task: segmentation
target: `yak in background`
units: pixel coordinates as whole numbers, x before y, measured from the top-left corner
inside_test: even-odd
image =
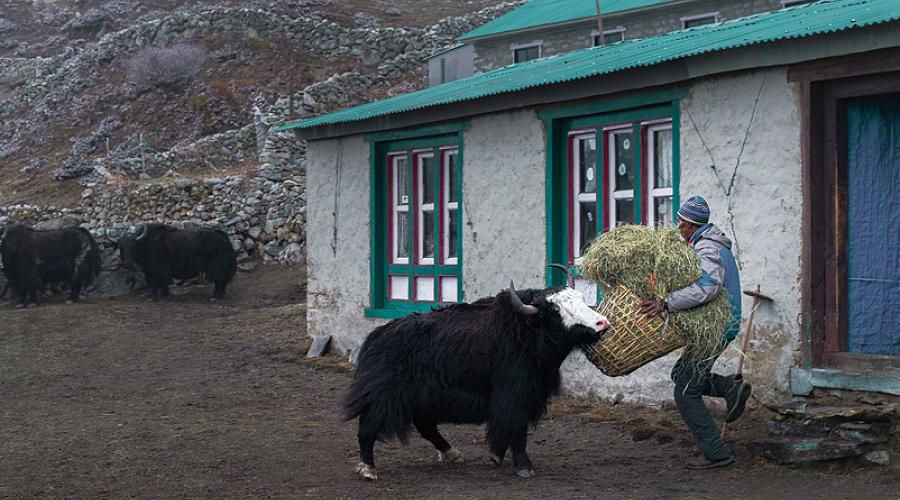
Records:
[[[579,292],[569,287],[515,291],[512,285],[509,291],[468,304],[453,305],[424,314],[413,314],[390,322],[373,330],[360,348],[357,371],[343,402],[343,417],[348,420],[358,417],[360,457],[357,473],[365,479],[377,479],[374,457],[374,442],[396,437],[405,444],[409,430],[413,427],[438,450],[440,461],[456,461],[461,455],[440,434],[437,425],[442,423],[465,424],[487,423],[487,437],[491,459],[499,465],[510,448],[517,475],[531,478],[535,472],[526,451],[527,431],[545,414],[549,398],[560,389],[560,365],[572,350],[597,341],[609,326],[608,320],[588,306]]]
[[[216,286],[211,300],[223,298],[226,287],[233,279],[237,271],[237,255],[227,234],[223,231],[211,228],[179,229],[162,224],[142,224],[134,234],[124,236],[117,240],[123,267],[132,271],[141,270],[145,276],[150,292],[150,298],[156,299],[158,294],[167,297],[169,293],[168,287],[173,283],[173,279],[186,280],[203,275]]]
[[[83,228],[75,227],[40,231],[22,224],[11,224],[5,228],[0,250],[3,266],[3,272],[15,297],[16,308],[22,308],[36,305],[38,292],[49,285],[68,284],[69,290],[68,302],[78,301],[82,289],[92,284],[101,270],[101,259],[98,245],[89,232]]]

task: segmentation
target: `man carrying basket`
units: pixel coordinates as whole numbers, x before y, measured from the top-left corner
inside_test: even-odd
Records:
[[[728,295],[732,308],[732,320],[723,333],[722,352],[729,341],[734,339],[739,331],[741,312],[739,272],[731,248],[732,244],[729,238],[714,224],[709,223],[710,210],[706,201],[700,196],[694,196],[685,202],[678,211],[678,227],[682,236],[701,259],[701,277],[689,286],[669,293],[665,300],[648,299],[640,305],[640,311],[651,318],[663,313],[687,310],[711,302],[724,290]],[[703,400],[703,396],[723,397],[727,404],[726,422],[733,422],[742,414],[751,391],[750,385],[745,383],[735,384],[733,376],[727,377],[711,373],[714,358],[701,364],[687,360],[683,357],[676,362],[671,374],[674,384],[674,400],[683,419],[695,437],[699,448],[706,458],[706,462],[686,465],[688,469],[706,469],[730,466],[735,463],[735,457],[721,438],[718,430]]]

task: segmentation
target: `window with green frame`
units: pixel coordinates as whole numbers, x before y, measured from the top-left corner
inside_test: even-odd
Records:
[[[548,148],[548,185],[550,204],[548,208],[548,246],[550,262],[565,264],[575,275],[575,285],[584,295],[589,304],[596,304],[599,298],[597,286],[578,275],[578,267],[583,253],[597,235],[621,224],[661,225],[674,223],[675,209],[679,202],[678,100],[674,100],[650,106],[549,120]],[[548,277],[548,284],[559,284],[563,277]]]
[[[461,207],[462,144],[461,133],[431,137],[376,142],[372,147],[374,161],[372,167],[372,304],[366,315],[380,317],[397,317],[413,312],[430,310],[436,305],[461,302],[462,296],[460,211]]]

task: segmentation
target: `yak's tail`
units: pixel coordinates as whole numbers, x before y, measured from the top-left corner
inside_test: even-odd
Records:
[[[403,443],[407,442],[413,408],[409,399],[411,395],[408,387],[404,388],[392,374],[392,369],[383,365],[378,357],[372,358],[368,356],[370,344],[384,333],[386,325],[377,328],[371,333],[360,349],[357,372],[351,385],[344,397],[341,406],[341,416],[346,421],[359,417],[362,425],[365,419],[365,426],[376,431],[380,440],[387,440],[395,437]]]

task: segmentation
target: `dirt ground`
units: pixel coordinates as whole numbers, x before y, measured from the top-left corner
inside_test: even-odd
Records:
[[[13,310],[9,304],[0,304],[0,498],[51,497],[372,498],[898,498],[900,480],[895,469],[802,469],[774,466],[752,456],[746,444],[765,433],[765,414],[753,414],[735,424],[731,441],[739,462],[734,468],[690,474],[682,465],[693,458],[692,441],[674,412],[598,404],[571,398],[557,399],[550,416],[530,435],[529,448],[538,477],[519,480],[508,461],[502,468],[487,464],[483,426],[446,426],[444,435],[467,456],[465,463],[442,466],[428,443],[414,438],[406,448],[392,442],[375,447],[380,480],[371,484],[357,479],[353,470],[357,460],[355,425],[337,419],[337,401],[353,374],[338,356],[307,362],[302,277],[296,270],[265,266],[250,274],[240,274],[223,303],[207,304],[208,287],[197,287],[162,303],[146,303],[139,296],[69,305],[53,298],[32,310]]]

